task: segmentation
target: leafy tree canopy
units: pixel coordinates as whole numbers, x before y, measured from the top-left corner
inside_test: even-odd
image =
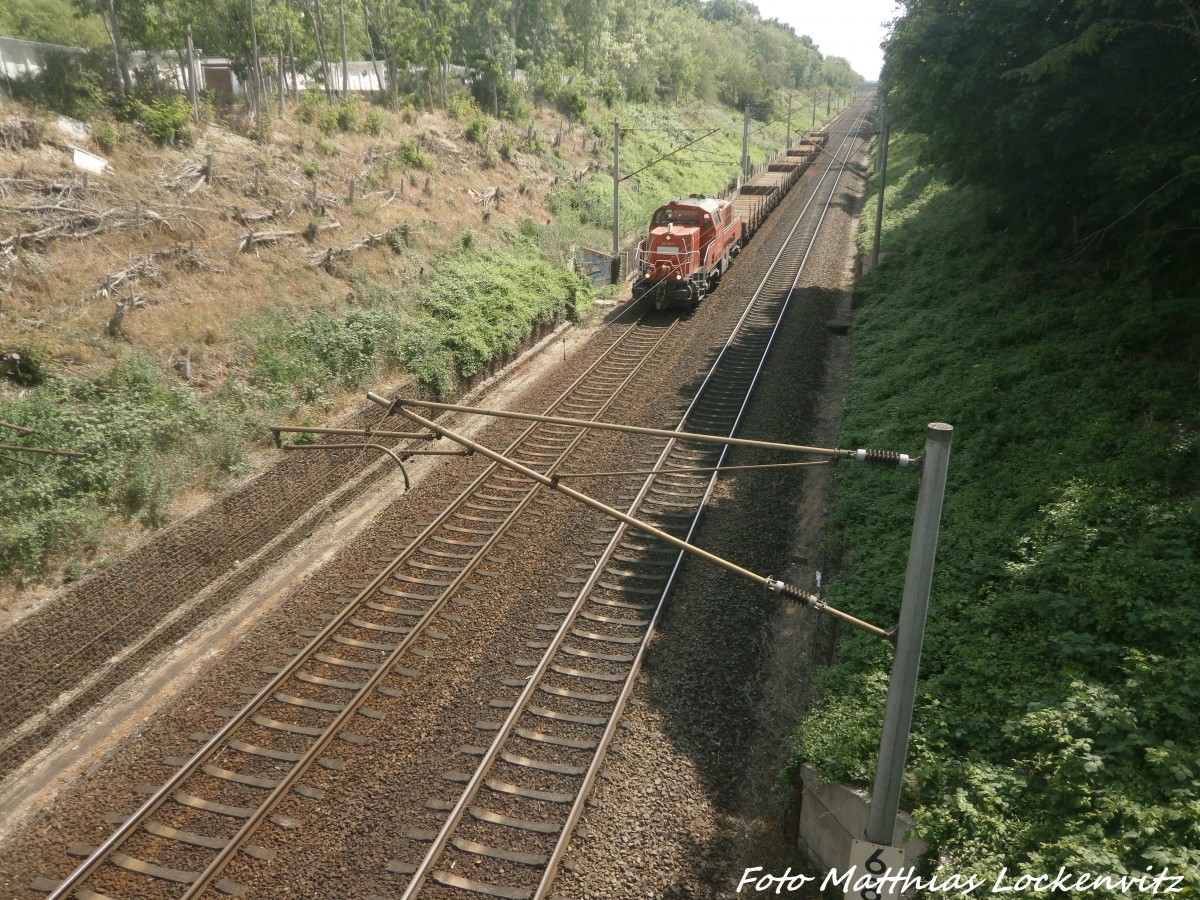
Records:
[[[952,176],[994,190],[1000,211],[1014,222],[1028,222],[1059,242],[1080,250],[1124,251],[1123,264],[1160,287],[1192,275],[1200,240],[1200,217],[1194,199],[1200,187],[1200,90],[1200,27],[1193,4],[1182,0],[1013,0],[1001,4],[978,0],[903,0],[904,10],[888,43],[884,75],[889,109],[902,127],[926,134],[929,160],[944,165]]]

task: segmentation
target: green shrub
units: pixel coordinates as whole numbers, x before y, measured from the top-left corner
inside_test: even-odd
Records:
[[[115,126],[108,122],[101,121],[94,125],[92,135],[99,150],[104,153],[110,153],[114,151],[120,139],[120,135]]]
[[[20,346],[3,346],[3,354],[0,358],[0,374],[23,386],[31,386],[41,383],[49,373],[50,358],[48,352],[40,347]]]
[[[479,144],[483,144],[487,139],[489,131],[489,123],[486,117],[479,115],[473,119],[464,130],[464,137],[469,141]]]
[[[364,122],[364,131],[371,135],[378,136],[382,133],[385,122],[385,116],[382,110],[376,107],[371,109],[368,113]]]
[[[322,106],[317,115],[317,125],[322,134],[327,135],[331,135],[337,131],[339,127],[339,113],[337,107],[327,106]]]
[[[119,105],[119,115],[125,120],[139,123],[148,136],[159,145],[187,143],[189,139],[192,120],[192,109],[186,98],[177,95],[168,99],[153,98],[147,103],[133,96],[123,97]]]
[[[344,132],[354,132],[358,130],[361,118],[361,112],[355,97],[341,99],[336,105],[337,127]]]
[[[301,122],[309,124],[316,123],[325,104],[323,95],[319,89],[310,87],[301,94],[300,105],[297,115]]]
[[[514,132],[508,130],[502,137],[499,143],[499,156],[506,161],[511,162],[515,160],[519,140],[518,135]]]
[[[474,98],[466,94],[458,93],[450,96],[447,101],[447,111],[452,118],[460,121],[469,119],[473,120],[478,118],[481,114],[480,109]]]
[[[419,149],[414,140],[406,139],[400,143],[396,156],[401,165],[407,168],[413,168],[425,171],[432,171],[432,166],[428,157]]]
[[[272,120],[269,112],[265,107],[259,111],[257,122],[252,137],[255,142],[261,144],[266,144],[270,142],[272,131]]]
[[[76,118],[87,120],[101,112],[104,106],[107,86],[112,84],[112,66],[102,53],[91,53],[84,55],[54,50],[39,52],[40,69],[37,73],[6,80],[7,87],[14,99],[27,101]]]
[[[1200,729],[1200,706],[1180,698],[1200,698],[1200,663],[1192,649],[1200,639],[1195,587],[1200,581],[1200,446],[1192,351],[1177,336],[1200,334],[1200,306],[1193,297],[1170,297],[1151,305],[1135,301],[1136,287],[1107,277],[1035,268],[1018,235],[992,232],[988,198],[948,186],[914,163],[900,140],[893,144],[889,187],[896,202],[883,221],[888,260],[859,285],[869,298],[855,318],[855,363],[838,443],[918,451],[927,421],[950,421],[956,428],[916,703],[905,800],[922,834],[952,870],[996,875],[1001,865],[1024,872],[1140,872],[1165,866],[1194,884],[1200,873],[1200,750],[1177,737]],[[917,485],[893,472],[851,466],[836,473],[835,538],[848,549],[842,574],[829,587],[832,602],[884,627],[896,621]],[[852,635],[842,640],[839,665],[822,679],[822,705],[801,726],[795,761],[811,762],[831,777],[866,784],[874,768],[881,682],[891,661],[877,640]]]
[[[0,397],[0,419],[34,429],[36,434],[20,438],[31,446],[51,446],[85,452],[84,458],[63,459],[60,464],[29,469],[11,455],[0,458],[0,478],[6,485],[0,493],[0,574],[39,575],[48,557],[88,551],[98,546],[108,522],[122,517],[155,525],[164,521],[170,498],[202,468],[219,462],[206,454],[218,445],[195,436],[217,430],[217,420],[201,405],[192,391],[156,368],[145,356],[131,351],[95,380],[70,380],[48,375],[40,385],[17,396]],[[236,420],[231,414],[224,427]]]

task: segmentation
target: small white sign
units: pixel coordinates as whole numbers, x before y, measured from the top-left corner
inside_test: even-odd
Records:
[[[849,867],[853,875],[844,892],[844,900],[880,900],[885,897],[894,898],[900,897],[898,878],[886,879],[886,876],[899,874],[904,865],[904,850],[899,848],[854,839],[849,858]],[[877,879],[885,879],[882,883]]]
[[[78,168],[95,173],[103,173],[108,165],[106,160],[79,148],[71,147],[73,158],[73,164]]]

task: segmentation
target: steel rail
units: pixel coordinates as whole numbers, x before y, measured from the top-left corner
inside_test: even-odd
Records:
[[[534,671],[527,677],[525,686],[457,803],[415,872],[403,896],[409,900],[419,892],[436,861],[445,849],[452,833],[456,830],[524,711],[593,588],[602,577],[605,565],[622,539],[626,527],[632,527],[673,543],[679,541],[669,534],[632,520],[622,522],[580,592],[575,604],[567,614]],[[625,704],[636,680],[636,676],[667,596],[673,584],[685,555],[680,552],[633,662],[588,772],[578,791],[566,824],[562,826],[555,849],[550,856],[534,898],[544,897],[552,882],[596,776]],[[689,471],[715,471],[708,469],[666,469],[657,467],[664,465],[675,447],[695,436],[681,430],[705,394],[712,379],[707,377],[674,431],[650,430],[651,433],[668,435],[672,438],[660,454],[654,470],[647,472],[612,474],[676,474]],[[761,354],[750,384],[745,388],[739,409],[728,434],[735,433],[743,418],[751,395],[759,378],[798,279],[803,269],[803,263],[796,273]],[[377,395],[369,394],[370,399],[429,428],[429,422],[401,408],[408,401],[398,400],[391,404]],[[717,481],[717,475],[713,473],[685,538],[690,539]],[[564,492],[587,505],[620,518],[618,511],[569,490]],[[637,509],[655,482],[655,478],[647,478],[630,509]],[[735,330],[709,374],[720,365],[737,335]],[[761,286],[737,324],[739,332],[761,291]],[[512,463],[509,468],[538,480],[538,474]],[[487,449],[463,439],[461,443],[475,452],[487,453]],[[729,454],[729,443],[722,442],[720,462]],[[827,465],[835,460],[816,463],[795,463],[783,465]],[[457,441],[461,437],[444,430],[441,435]],[[821,212],[822,222],[832,200],[832,194]],[[552,475],[547,486],[561,490]],[[742,575],[746,570],[726,566]],[[769,271],[764,278],[764,285],[771,276]],[[876,634],[884,635],[883,630],[875,629]],[[809,245],[816,240],[815,232]]]
[[[171,797],[176,788],[193,776],[237,729],[244,725],[301,666],[310,655],[354,615],[359,604],[383,584],[455,510],[497,470],[496,464],[485,469],[441,515],[425,528],[391,564],[378,573],[339,614],[311,639],[309,645],[278,672],[260,692],[206,742],[204,746],[47,896],[47,900],[60,900],[94,874]],[[188,900],[207,889],[241,846],[336,736],[341,725],[351,717],[388,673],[401,654],[412,644],[456,589],[471,573],[473,568],[499,540],[505,528],[522,513],[536,492],[532,490],[464,569],[399,644],[396,651],[384,661],[303,758],[297,762],[204,871],[198,875],[182,898]],[[571,393],[620,350],[637,330],[636,325],[615,341],[551,405],[551,409],[567,403]],[[635,367],[614,390],[602,408],[606,409],[668,336],[677,324],[673,322],[645,352]],[[538,424],[531,424],[505,450],[510,452],[537,430]]]
[[[569,847],[583,810],[583,800],[595,782],[633,689],[667,599],[678,578],[685,556],[681,552],[676,559],[631,665],[630,672],[618,696],[610,721],[599,739],[597,749],[580,790],[580,796],[572,806],[532,899],[544,900],[547,896]],[[803,268],[802,262],[765,346],[758,366],[730,431],[730,435],[736,433],[743,419],[752,394],[756,387]],[[710,476],[705,493],[691,522],[684,540],[690,543],[718,481],[719,471]],[[834,189],[821,214],[821,219],[812,239],[813,244],[835,193]],[[605,552],[609,555],[623,537],[619,528]],[[687,421],[700,397],[700,392],[681,419],[680,428]],[[727,443],[721,450],[718,468],[723,464],[731,449]],[[646,495],[653,478],[649,478],[643,487],[637,502]],[[664,463],[671,448],[670,443],[659,456]],[[594,573],[597,577],[603,568],[599,562]]]
[[[477,551],[474,558],[466,563],[461,571],[442,592],[441,596],[411,627],[410,631],[355,694],[353,699],[334,719],[301,760],[297,761],[263,804],[246,822],[182,896],[179,900],[192,900],[200,895],[215,879],[275,805],[284,798],[305,771],[318,759],[321,752],[335,739],[337,734],[389,674],[391,669],[416,641],[478,565],[502,538],[506,529],[522,515],[537,493],[531,489]],[[667,328],[605,402],[600,410],[608,408],[673,330],[673,326]],[[400,565],[397,561],[384,569],[367,590],[358,595],[364,598]],[[561,454],[555,465],[559,464],[586,434],[582,431]],[[352,602],[345,611],[333,621],[348,620],[355,610]],[[431,524],[409,548],[417,546],[423,537],[431,533],[435,526]],[[536,429],[532,425],[513,445],[518,446]],[[480,484],[495,471],[494,465],[475,483]],[[324,640],[314,639],[309,646],[315,649]],[[440,516],[439,520],[450,518],[448,512]],[[332,632],[328,625],[325,631]]]

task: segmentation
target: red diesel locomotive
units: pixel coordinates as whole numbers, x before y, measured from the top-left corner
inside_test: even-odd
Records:
[[[744,243],[744,223],[736,215],[731,201],[695,194],[674,200],[660,207],[653,215],[649,235],[638,247],[639,277],[632,288],[635,299],[651,294],[657,309],[672,307],[693,308],[707,292],[713,289]]]

